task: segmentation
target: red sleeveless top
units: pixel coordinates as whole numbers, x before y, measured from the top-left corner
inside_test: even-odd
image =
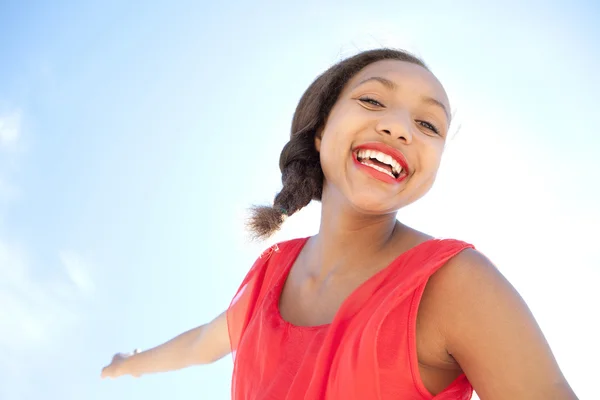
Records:
[[[278,244],[265,251],[255,263],[241,285],[227,312],[230,340],[234,363],[232,386],[232,399],[237,400],[393,400],[433,399],[444,400],[469,400],[473,390],[465,375],[461,375],[442,392],[434,396],[425,388],[420,378],[415,337],[418,306],[428,278],[452,257],[461,251],[472,246],[461,241],[432,239],[420,244],[397,257],[392,263],[359,286],[343,303],[330,324],[311,327],[294,326],[281,318],[278,305],[283,286],[293,264],[307,240],[303,238]]]

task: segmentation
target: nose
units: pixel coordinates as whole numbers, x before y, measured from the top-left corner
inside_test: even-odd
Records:
[[[388,112],[379,119],[377,123],[376,130],[379,134],[390,136],[393,139],[398,139],[407,144],[411,143],[412,141],[411,119],[409,113],[403,110],[392,112]]]

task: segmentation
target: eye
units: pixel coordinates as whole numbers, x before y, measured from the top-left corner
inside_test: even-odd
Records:
[[[370,105],[378,107],[385,107],[384,105],[376,100],[369,97],[362,97],[358,99],[363,103],[367,103]]]
[[[419,120],[415,121],[420,125],[433,132],[437,134],[439,134],[439,130],[432,124],[426,121]]]

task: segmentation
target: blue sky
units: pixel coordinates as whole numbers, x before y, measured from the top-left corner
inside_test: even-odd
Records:
[[[565,374],[581,398],[592,398],[600,332],[597,313],[600,260],[597,249],[600,191],[597,178],[600,137],[597,108],[600,85],[599,7],[590,1],[481,3],[465,1],[326,3],[311,1],[275,5],[270,2],[146,2],[143,6],[114,1],[43,3],[3,1],[0,5],[0,391],[1,399],[156,399],[229,398],[230,358],[209,366],[139,379],[99,380],[99,371],[115,352],[156,345],[219,314],[227,305],[249,266],[266,244],[249,244],[243,230],[243,217],[249,204],[270,201],[279,187],[278,155],[287,138],[295,104],[315,76],[344,56],[382,45],[406,48],[423,57],[446,87],[456,114],[455,135],[449,143],[437,183],[428,197],[400,212],[399,219],[435,236],[450,236],[472,242],[496,263],[526,299],[545,333]],[[273,241],[315,233],[318,226],[319,205],[313,205],[290,219]]]

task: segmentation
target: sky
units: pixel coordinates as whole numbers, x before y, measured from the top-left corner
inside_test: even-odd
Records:
[[[591,1],[547,2],[406,1],[355,2],[244,2],[152,1],[136,4],[112,0],[43,2],[0,0],[0,400],[38,399],[229,399],[232,365],[229,357],[211,365],[135,379],[99,380],[100,370],[116,352],[155,346],[184,331],[208,321],[225,309],[255,258],[272,242],[313,234],[318,230],[319,204],[313,204],[289,219],[278,235],[263,243],[250,243],[243,225],[249,205],[270,202],[280,187],[278,156],[288,137],[292,114],[302,93],[317,75],[334,63],[361,50],[384,46],[405,48],[424,58],[446,88],[456,117],[435,187],[426,197],[398,213],[401,221],[437,237],[452,237],[471,242],[497,265],[525,299],[543,330],[566,377],[581,399],[595,398],[598,359],[600,255],[598,248],[600,189],[597,176],[600,139],[598,104],[600,57],[600,6]]]

